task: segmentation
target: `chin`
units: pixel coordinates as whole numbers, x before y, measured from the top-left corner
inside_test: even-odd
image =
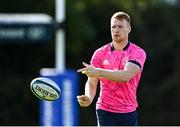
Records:
[[[114,42],[119,43],[121,42],[121,39],[113,39]]]

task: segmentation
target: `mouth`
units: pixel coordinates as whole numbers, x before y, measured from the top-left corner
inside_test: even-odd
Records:
[[[119,35],[112,35],[115,37],[119,37]]]

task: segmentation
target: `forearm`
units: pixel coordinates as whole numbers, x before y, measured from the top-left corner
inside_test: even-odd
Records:
[[[129,72],[125,70],[109,70],[98,68],[97,67],[97,72],[99,77],[108,79],[109,80],[117,82],[126,82],[130,80]]]
[[[133,78],[131,77],[133,77],[140,71],[140,67],[137,65],[133,63],[129,62],[125,65],[124,70],[111,70],[100,68],[96,68],[92,66],[85,63],[82,64],[86,67],[85,68],[79,69],[78,72],[82,72],[82,74],[86,74],[87,76],[91,78],[95,78],[95,79],[92,83],[93,85],[95,80],[96,84],[95,82],[96,85],[97,81],[96,79],[100,78],[104,78],[112,81],[119,82],[127,82]]]
[[[95,82],[94,84],[90,79],[90,77],[86,83],[85,88],[85,95],[89,97],[91,101],[92,102],[96,94],[97,87],[97,83]]]

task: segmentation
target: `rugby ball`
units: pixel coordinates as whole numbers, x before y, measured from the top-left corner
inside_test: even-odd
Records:
[[[43,100],[49,101],[53,101],[58,99],[60,96],[61,91],[58,85],[52,80],[48,78],[44,77],[40,77],[33,79],[30,84],[30,88],[33,94],[39,98]]]

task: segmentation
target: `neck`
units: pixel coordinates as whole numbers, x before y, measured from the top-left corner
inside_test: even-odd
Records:
[[[123,41],[117,42],[113,41],[112,43],[113,43],[115,50],[123,50],[123,49],[128,43],[128,39]]]

